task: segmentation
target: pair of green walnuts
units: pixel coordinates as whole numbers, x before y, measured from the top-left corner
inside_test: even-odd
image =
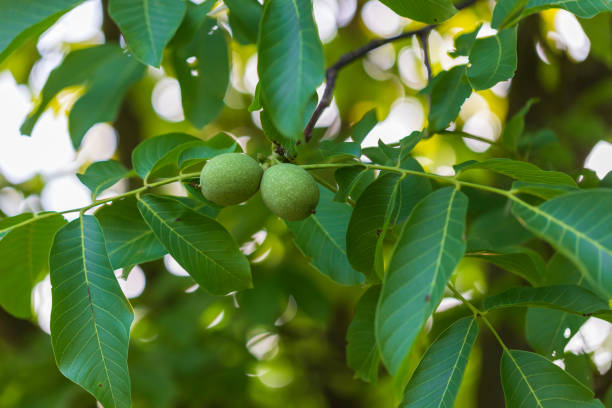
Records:
[[[264,172],[259,163],[249,156],[243,153],[226,153],[215,157],[208,161],[201,171],[200,180],[201,190],[205,198],[214,203],[223,206],[239,204],[249,199],[260,189],[263,201],[272,213],[288,221],[296,221],[304,219],[313,213],[319,200],[319,191],[316,182],[307,171],[296,165],[284,163],[272,166]]]

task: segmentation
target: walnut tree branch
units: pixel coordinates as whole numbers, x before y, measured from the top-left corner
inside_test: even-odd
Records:
[[[326,71],[326,84],[323,95],[311,117],[304,130],[305,140],[307,143],[311,138],[314,127],[323,112],[331,103],[337,77],[340,70],[351,63],[361,58],[371,51],[389,43],[417,35],[423,42],[423,46],[425,54],[425,60],[429,61],[427,47],[425,39],[431,30],[438,26],[438,23],[433,25],[428,25],[420,29],[404,32],[388,38],[376,39],[357,49],[342,55],[337,62],[330,66]],[[468,0],[458,5],[455,7],[460,10],[473,5],[478,0]],[[428,75],[431,76],[431,68],[427,61],[426,66],[428,71]]]

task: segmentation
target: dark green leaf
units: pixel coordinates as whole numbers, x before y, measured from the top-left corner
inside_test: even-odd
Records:
[[[524,8],[527,4],[529,0],[498,0],[495,6],[491,23],[492,28],[498,29],[512,26],[517,23],[520,19]]]
[[[37,37],[53,24],[65,13],[75,6],[83,2],[85,0],[56,0],[52,1],[44,0],[22,0],[18,1],[6,0],[0,0],[0,63],[17,48],[32,37]]]
[[[44,278],[49,269],[48,260],[53,238],[56,232],[66,223],[63,217],[59,214],[55,214],[13,229],[0,240],[0,304],[6,311],[19,318],[28,318],[32,315],[31,295],[34,285]]]
[[[184,149],[204,142],[193,136],[182,133],[171,133],[147,139],[139,144],[132,153],[132,162],[134,170],[141,178],[145,179],[150,176],[155,168],[161,168],[158,166],[172,163],[176,164],[181,153]]]
[[[517,32],[516,28],[511,28],[500,31],[493,36],[477,39],[474,43],[469,55],[470,66],[467,69],[467,76],[472,87],[477,90],[482,90],[490,88],[499,82],[506,80],[512,77],[517,67]]]
[[[129,171],[120,163],[114,160],[109,160],[92,163],[87,169],[84,174],[77,174],[77,176],[82,183],[89,188],[92,193],[92,196],[96,197],[100,193],[113,185],[128,175]]]
[[[397,373],[407,357],[420,330],[441,299],[447,282],[465,252],[464,232],[468,197],[455,189],[450,187],[437,190],[430,194],[417,205],[402,230],[390,261],[384,280],[376,318],[376,335],[383,362],[392,374]]]
[[[399,211],[397,219],[397,223],[399,224],[406,220],[417,203],[432,191],[431,182],[427,178],[420,176],[410,174],[406,174],[400,183],[400,188],[398,197],[400,201],[399,206]],[[420,172],[424,172],[424,171],[420,164],[413,158],[409,156],[403,159],[400,164],[401,168],[408,170]]]
[[[269,115],[268,110],[264,108],[260,113],[260,117],[262,128],[267,139],[276,145],[281,145],[287,152],[290,156],[294,156],[296,153],[296,140],[286,137],[277,129]]]
[[[382,0],[383,3],[399,15],[421,22],[431,24],[438,24],[452,17],[457,11],[451,0],[420,0],[416,1],[412,0]]]
[[[362,166],[357,165],[355,166],[338,168],[334,174],[339,187],[335,197],[335,201],[343,202],[347,201],[349,197],[354,201],[357,201],[367,186],[374,180],[375,176],[373,171]]]
[[[576,285],[554,285],[556,286],[530,287],[521,287],[509,289],[497,295],[491,296],[484,300],[483,305],[485,310],[489,310],[512,307],[539,307],[555,309],[583,316],[589,316],[593,315],[609,321],[612,319],[612,312],[606,302],[602,300],[593,293]]]
[[[308,0],[287,1],[283,0],[269,0],[265,2],[258,44],[258,71],[261,87],[261,96],[270,118],[281,134],[293,141],[297,141],[303,130],[303,118],[311,96],[324,77],[324,56],[316,25],[313,19],[312,3]]]
[[[471,169],[485,169],[514,178],[514,179],[530,183],[537,183],[555,185],[562,185],[576,187],[575,181],[568,175],[564,173],[555,171],[545,171],[530,163],[503,158],[496,158],[480,162],[476,162],[463,167],[461,173]]]
[[[593,392],[559,367],[540,355],[520,350],[504,350],[501,361],[501,378],[505,396],[506,408],[604,408],[603,404],[598,400],[593,399]]]
[[[361,147],[359,143],[355,142],[338,142],[330,140],[325,140],[320,142],[319,146],[324,157],[327,158],[345,158],[350,157],[359,158],[361,155]]]
[[[95,217],[83,215],[64,227],[57,233],[51,250],[50,263],[50,275],[52,288],[51,339],[57,365],[62,373],[90,393],[107,408],[128,408],[131,404],[130,378],[127,366],[127,361],[130,327],[133,320],[133,311],[121,290],[107,255],[103,234]]]
[[[353,285],[363,283],[364,279],[363,275],[352,268],[347,259],[346,252],[346,233],[351,213],[351,207],[343,203],[333,201],[333,193],[319,186],[320,194],[320,199],[315,213],[302,221],[286,223],[294,235],[296,243],[305,255],[312,258],[311,264],[325,275],[342,284]]]
[[[141,61],[146,64],[159,67],[161,63],[164,49],[180,25],[186,10],[186,5],[184,1],[169,2],[161,0],[110,0],[108,4],[108,13],[121,30],[129,50]]]
[[[516,220],[512,215],[509,208],[498,208],[485,213],[477,218],[472,223],[468,232],[468,251],[491,250],[497,250],[512,246],[520,245],[534,236]]]
[[[478,326],[475,317],[467,317],[458,320],[443,332],[439,336],[429,348],[423,357],[405,390],[401,408],[450,407],[454,406],[456,398],[468,360],[470,352],[478,334]]]
[[[156,236],[171,254],[201,286],[213,294],[222,295],[235,291],[252,287],[250,267],[247,259],[240,251],[232,236],[215,220],[192,211],[176,201],[163,197],[151,195],[147,195],[140,198],[138,205],[141,214]]]
[[[257,0],[224,0],[224,2],[230,10],[229,17],[229,23],[232,30],[233,37],[241,44],[251,44],[257,42],[259,30],[259,23],[263,12],[263,8]]]
[[[522,247],[507,247],[490,250],[481,250],[467,253],[468,256],[474,257],[482,259],[519,276],[526,280],[533,286],[538,286],[543,283],[545,271],[545,263],[541,256],[536,252],[530,249]]]
[[[453,57],[464,56],[468,56],[476,39],[478,33],[480,29],[479,25],[474,31],[462,34],[455,39],[455,51],[448,53]]]
[[[433,78],[426,91],[431,95],[431,107],[428,118],[429,122],[429,130],[433,133],[441,131],[447,128],[451,122],[455,120],[459,113],[461,107],[464,102],[472,93],[472,88],[465,78],[466,65],[454,66],[451,70],[441,72]]]
[[[376,343],[375,332],[375,314],[380,292],[380,285],[372,286],[361,296],[355,308],[355,313],[347,332],[347,344],[346,353],[347,365],[355,371],[355,376],[367,382],[376,383],[378,376],[380,361],[379,351]]]
[[[347,253],[350,264],[358,271],[362,272],[368,277],[373,277],[375,270],[375,260],[377,247],[381,246],[384,238],[383,232],[389,226],[398,210],[398,200],[400,175],[389,173],[380,176],[366,188],[359,198],[352,213],[348,226],[346,237]]]
[[[512,185],[512,191],[515,193],[520,193],[529,194],[546,200],[554,198],[567,193],[577,191],[579,188],[566,185],[553,185],[541,183],[528,183],[519,181],[515,181]]]
[[[512,211],[519,221],[535,234],[547,241],[561,253],[572,260],[578,267],[590,289],[607,298],[612,298],[612,236],[610,232],[612,228],[612,190],[606,189],[601,189],[569,193],[548,201],[537,207],[520,200],[516,199]]]
[[[181,169],[224,153],[241,152],[241,148],[232,137],[224,133],[218,133],[218,134],[200,144],[196,144],[181,151],[178,157],[178,168]]]
[[[78,149],[85,134],[93,124],[104,122],[111,122],[115,120],[124,95],[132,84],[139,80],[144,73],[145,67],[133,58],[124,54],[122,49],[115,45],[107,44],[73,51],[69,54],[58,68],[52,71],[42,91],[41,101],[25,120],[21,128],[21,133],[29,135],[38,119],[52,99],[64,88],[76,85],[84,85],[86,89],[85,93],[76,101],[69,114],[69,130],[73,146]]]
[[[612,3],[608,0],[529,0],[523,12],[523,17],[530,14],[543,10],[551,8],[562,8],[571,12],[579,17],[588,18],[592,17],[601,12],[612,11]]]
[[[352,139],[356,142],[361,143],[365,138],[370,131],[378,124],[378,120],[375,107],[369,111],[356,123],[352,127],[350,134]]]
[[[539,308],[529,308],[526,314],[525,323],[525,333],[527,342],[531,348],[549,359],[555,360],[564,356],[564,349],[573,335],[577,333],[581,326],[585,323],[588,318],[558,310]]]
[[[175,49],[172,60],[181,89],[182,106],[186,117],[195,127],[201,128],[215,119],[224,107],[224,98],[229,82],[229,58],[228,45],[223,30],[219,29],[217,21],[212,18],[206,18],[189,42]]]
[[[507,121],[502,132],[501,139],[502,143],[513,151],[515,151],[523,133],[525,125],[525,116],[533,104],[538,102],[538,98],[530,98],[525,104],[512,118]]]
[[[138,211],[136,200],[133,197],[114,201],[109,205],[102,206],[95,214],[102,228],[104,235],[109,258],[114,270],[158,259],[164,256],[167,252],[163,245],[159,242]]]

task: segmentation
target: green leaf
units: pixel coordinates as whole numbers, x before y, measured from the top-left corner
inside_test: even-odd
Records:
[[[512,185],[512,189],[514,193],[521,193],[528,194],[547,200],[551,199],[570,192],[574,192],[578,190],[578,187],[574,187],[567,185],[554,185],[539,183],[531,183],[516,181]]]
[[[466,66],[463,65],[454,67],[448,71],[442,71],[432,79],[425,92],[431,94],[431,107],[428,118],[429,122],[429,130],[433,133],[441,131],[447,128],[451,122],[455,120],[459,113],[461,107],[464,102],[472,93],[472,88],[465,78]]]
[[[294,235],[296,243],[305,255],[312,258],[311,264],[322,273],[339,283],[349,285],[356,285],[364,282],[364,276],[352,268],[347,259],[346,250],[346,233],[352,209],[346,204],[333,201],[333,193],[319,186],[320,194],[320,199],[315,213],[304,220],[295,222],[285,222]]]
[[[360,120],[352,126],[350,133],[352,139],[356,142],[361,143],[369,133],[378,123],[376,108],[374,108],[367,112],[366,112]]]
[[[518,180],[530,183],[535,183],[555,185],[562,185],[576,187],[576,182],[568,175],[564,173],[555,171],[546,171],[539,168],[531,163],[503,158],[497,158],[479,162],[475,162],[465,166],[460,170],[463,172],[473,169],[484,169],[493,171]]]
[[[267,139],[275,145],[280,145],[285,149],[289,156],[292,156],[296,155],[296,140],[286,137],[277,129],[269,115],[268,110],[264,108],[260,113],[260,117],[262,128]]]
[[[511,28],[500,31],[493,36],[477,39],[474,43],[470,51],[469,58],[470,64],[467,70],[467,76],[472,87],[477,90],[489,89],[499,82],[512,78],[517,67],[517,32],[516,28]]]
[[[346,358],[348,366],[355,371],[355,376],[367,382],[377,383],[380,360],[379,350],[376,343],[375,332],[375,314],[380,292],[380,285],[375,285],[370,287],[361,297],[356,305],[354,317],[349,326],[346,339],[347,339]]]
[[[169,2],[161,0],[110,0],[108,4],[108,12],[120,29],[125,39],[128,49],[143,63],[157,67],[161,64],[164,48],[173,36],[181,23],[186,11],[186,5],[184,1],[177,1]]]
[[[201,128],[217,118],[225,105],[223,101],[228,87],[230,70],[229,69],[230,60],[227,41],[223,30],[219,29],[217,20],[212,18],[206,18],[194,34],[191,40],[185,44],[175,48],[172,58],[173,65],[181,88],[181,96],[183,109],[186,117],[196,128]]]
[[[537,207],[515,198],[512,211],[519,221],[535,234],[548,242],[560,252],[574,262],[578,267],[589,287],[607,299],[612,298],[612,236],[610,232],[612,228],[612,214],[609,209],[612,208],[612,189],[598,189],[565,194],[544,203]]]
[[[133,197],[113,201],[111,205],[103,205],[95,214],[102,228],[104,235],[109,258],[114,270],[155,260],[164,256],[168,252],[155,236],[143,219],[138,210],[136,201]]]
[[[502,143],[513,151],[516,151],[517,146],[520,139],[523,134],[525,125],[525,116],[533,104],[538,102],[538,98],[530,98],[525,104],[511,119],[507,121],[502,132],[501,139]]]
[[[533,238],[533,235],[516,220],[512,215],[509,208],[502,207],[487,212],[481,215],[472,222],[467,236],[468,240],[468,251],[493,250],[498,250],[519,245]]]
[[[549,359],[555,360],[564,356],[564,349],[573,335],[577,333],[581,326],[585,323],[588,318],[581,316],[554,309],[534,308],[529,308],[526,314],[525,321],[525,334],[527,342],[531,348]]]
[[[366,188],[359,198],[351,215],[346,234],[346,242],[348,259],[353,268],[369,277],[373,276],[375,269],[375,259],[377,247],[381,246],[384,238],[384,232],[391,223],[394,216],[398,210],[398,200],[400,175],[394,173],[389,173],[380,176]]]
[[[139,144],[132,153],[132,161],[134,170],[141,178],[145,179],[149,177],[155,169],[158,169],[164,165],[178,162],[178,157],[184,149],[191,147],[198,143],[204,142],[193,136],[182,133],[171,133],[147,139]]]
[[[312,3],[308,0],[269,0],[265,2],[258,42],[258,71],[261,87],[261,95],[266,109],[276,128],[286,137],[296,142],[303,132],[303,117],[310,98],[324,78],[324,57],[322,47],[313,17]]]
[[[259,24],[263,12],[263,8],[257,0],[224,0],[224,2],[230,10],[229,17],[229,23],[232,30],[233,37],[241,44],[252,44],[257,42],[259,31]]]
[[[113,160],[107,160],[93,163],[87,168],[84,174],[77,174],[77,176],[82,183],[89,188],[92,193],[92,196],[95,197],[103,191],[127,176],[130,171],[117,161]]]
[[[340,158],[359,158],[361,155],[361,147],[359,143],[355,142],[339,142],[332,140],[324,140],[319,143],[319,147],[324,157],[328,159],[333,158],[337,159]]]
[[[130,377],[128,373],[127,361],[130,327],[133,320],[133,311],[121,290],[107,255],[103,234],[95,217],[87,215],[82,215],[58,231],[52,246],[50,260],[50,275],[52,288],[51,339],[57,365],[62,374],[82,387],[91,394],[107,408],[130,407]]]
[[[247,259],[240,251],[236,243],[229,233],[215,220],[192,211],[174,200],[154,195],[147,195],[140,198],[138,206],[143,217],[152,230],[168,251],[194,279],[198,283],[212,294],[224,295],[232,291],[245,289],[252,286],[250,267]]]
[[[562,8],[573,13],[579,17],[586,18],[590,18],[601,12],[612,11],[612,3],[608,0],[529,0],[523,12],[523,17],[545,9],[554,8]]]
[[[592,292],[576,285],[554,285],[556,286],[530,287],[521,287],[509,289],[499,294],[486,298],[483,303],[485,310],[490,310],[513,307],[526,307],[524,306],[551,308],[583,316],[596,316],[609,321],[612,319],[612,311],[606,302],[602,300]]]
[[[357,201],[368,185],[374,180],[375,176],[373,171],[363,166],[356,165],[356,166],[338,168],[334,174],[336,180],[339,188],[334,199],[336,201],[343,202],[347,201],[350,197],[353,201]]]
[[[0,0],[0,63],[16,49],[32,37],[37,37],[53,24],[65,13],[85,0],[56,0],[52,1],[44,0],[22,0],[18,1],[6,0]]]
[[[465,248],[464,235],[467,206],[467,197],[459,191],[449,187],[437,190],[426,197],[416,206],[402,229],[385,275],[376,317],[376,336],[384,364],[392,374],[396,374],[408,355],[415,339],[426,321],[441,300],[446,283],[464,254]]]
[[[15,216],[11,217],[4,218],[0,220],[0,240],[10,232],[13,228],[17,228],[19,226],[23,223],[27,223],[33,217],[33,213],[23,213]]]
[[[452,17],[457,11],[451,0],[382,0],[380,1],[401,16],[406,17],[421,22],[429,24],[438,24]]]
[[[401,408],[433,407],[453,407],[458,392],[468,360],[470,352],[478,334],[478,326],[475,317],[467,317],[458,320],[443,332],[439,336],[429,348],[423,357],[405,390]]]
[[[430,180],[424,177],[408,174],[400,181],[399,198],[399,210],[396,223],[399,224],[406,220],[417,203],[431,192],[432,188]],[[409,156],[402,160],[399,167],[412,171],[425,172],[416,159]]]
[[[200,144],[196,144],[181,151],[178,157],[178,168],[181,169],[192,165],[204,160],[207,160],[221,154],[236,152],[242,152],[241,148],[232,137],[224,133],[219,133],[208,140],[204,141]]]
[[[501,378],[507,408],[576,408],[580,407],[591,408],[604,408],[603,404],[598,400],[593,399],[593,392],[562,369],[538,354],[520,350],[509,350],[505,349],[501,361]]]
[[[607,65],[608,69],[612,67],[612,14],[608,13],[604,13],[589,19],[580,19],[580,23],[586,35],[589,39],[591,44],[590,53],[591,55]]]
[[[41,101],[30,114],[23,123],[20,130],[22,134],[30,135],[35,124],[40,116],[51,101],[61,90],[70,86],[81,85],[85,87],[85,93],[76,101],[69,114],[69,131],[73,146],[77,149],[86,133],[94,124],[102,122],[113,122],[117,116],[123,97],[131,85],[140,79],[144,75],[145,67],[133,58],[125,54],[122,49],[115,45],[106,44],[73,51],[67,56],[59,67],[52,71],[42,91]]]
[[[462,34],[458,36],[455,40],[455,51],[449,52],[449,55],[453,57],[464,56],[469,56],[469,55],[481,26],[479,25],[474,31]]]
[[[499,267],[517,275],[528,281],[532,286],[538,286],[542,284],[544,279],[545,269],[544,261],[538,253],[530,249],[522,247],[507,247],[493,250],[481,250],[467,253],[468,256],[482,259]]]
[[[494,9],[491,24],[492,28],[499,29],[513,26],[520,20],[523,10],[529,0],[498,0]]]
[[[34,285],[43,279],[49,269],[48,262],[52,241],[55,234],[66,222],[60,214],[54,214],[48,217],[43,218],[13,229],[0,240],[0,304],[6,311],[19,318],[29,318],[32,314],[31,295]]]

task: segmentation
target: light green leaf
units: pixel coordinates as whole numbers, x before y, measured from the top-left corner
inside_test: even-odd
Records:
[[[51,250],[50,263],[50,274],[52,289],[51,338],[57,366],[66,377],[78,384],[91,394],[107,408],[127,408],[131,406],[130,378],[127,366],[127,359],[130,327],[133,320],[133,311],[121,290],[107,255],[103,234],[95,217],[83,215],[64,227],[57,233]]]
[[[555,309],[583,316],[596,316],[609,321],[612,320],[612,311],[606,302],[588,290],[576,285],[556,285],[531,288],[533,287],[521,287],[509,289],[499,294],[486,298],[483,304],[485,310],[490,310],[514,307],[539,307]]]
[[[536,286],[541,285],[544,279],[545,269],[544,261],[538,253],[530,249],[522,247],[508,247],[490,250],[479,250],[465,254],[468,256],[482,259],[519,276],[528,281],[531,285]]]
[[[553,185],[541,183],[531,183],[516,181],[512,184],[512,191],[515,193],[521,193],[528,194],[547,200],[551,199],[570,192],[575,192],[579,188],[567,185]]]
[[[380,1],[401,16],[406,17],[421,22],[431,24],[438,24],[452,17],[457,11],[451,0],[382,0]]]
[[[265,2],[258,42],[258,71],[263,102],[274,125],[286,137],[296,142],[302,134],[304,114],[310,98],[324,77],[324,56],[313,15],[311,0],[269,0]]]
[[[361,297],[356,305],[354,317],[349,326],[347,333],[347,344],[346,353],[347,365],[355,371],[355,376],[367,382],[376,383],[378,376],[380,361],[379,351],[376,343],[375,332],[375,317],[376,307],[380,292],[380,285],[376,285],[370,287]]]
[[[160,165],[165,165],[173,163],[177,163],[179,156],[184,149],[191,147],[198,143],[204,143],[199,139],[190,135],[182,133],[171,133],[147,139],[139,144],[132,153],[132,159],[133,167],[136,172],[141,178],[146,179],[156,168],[160,168]]]
[[[195,127],[201,128],[215,119],[220,113],[225,105],[223,101],[229,84],[229,55],[228,46],[224,31],[219,28],[217,20],[212,18],[206,18],[188,42],[175,48],[172,60],[181,89],[182,106],[186,117]]]
[[[37,37],[53,24],[65,13],[75,6],[83,2],[85,0],[56,0],[52,1],[44,0],[22,0],[18,1],[8,0],[0,0],[0,63],[17,48],[28,40],[33,37]]]
[[[118,113],[123,97],[131,85],[140,79],[144,73],[145,67],[133,58],[126,55],[121,48],[115,45],[106,44],[74,51],[69,54],[58,68],[52,71],[42,91],[41,101],[27,117],[20,129],[22,134],[30,135],[37,120],[54,97],[63,89],[70,86],[81,85],[85,87],[85,93],[76,101],[69,114],[69,132],[74,147],[78,148],[83,138],[90,127],[97,123],[114,121]]]
[[[263,11],[262,5],[256,0],[224,0],[224,2],[230,10],[229,17],[229,23],[232,30],[233,37],[241,44],[251,44],[257,42],[259,31],[259,24]]]
[[[252,286],[250,267],[247,259],[240,251],[236,243],[229,233],[215,220],[192,211],[176,201],[159,196],[147,195],[140,198],[138,205],[141,214],[156,236],[171,254],[201,286],[213,294],[224,295],[232,291],[245,289]]]
[[[348,259],[353,268],[369,277],[374,276],[375,268],[375,259],[377,247],[381,246],[384,238],[383,233],[392,222],[392,218],[398,211],[398,198],[400,182],[400,176],[395,173],[389,173],[380,176],[366,188],[359,198],[351,215],[346,234],[346,242]]]
[[[109,0],[108,9],[109,14],[119,27],[125,39],[128,49],[141,61],[146,64],[159,67],[161,63],[164,49],[180,25],[186,10],[186,5],[184,1],[178,0],[171,2],[160,0]]]
[[[501,378],[505,396],[506,408],[604,408],[603,404],[598,400],[593,399],[594,393],[568,373],[545,358],[537,354],[520,350],[504,350],[501,361]]]
[[[6,235],[14,228],[16,228],[23,223],[27,223],[33,217],[33,213],[24,213],[11,217],[4,218],[0,220],[0,240]]]
[[[130,171],[127,169],[120,163],[114,160],[109,160],[92,163],[83,174],[77,174],[77,176],[82,183],[89,188],[92,193],[92,196],[95,197],[100,193],[113,185],[128,175]]]
[[[566,194],[548,201],[539,206],[533,206],[521,200],[515,199],[512,211],[519,221],[535,234],[548,242],[560,252],[574,262],[578,267],[590,288],[607,299],[612,298],[612,233],[612,211],[612,189],[597,189]]]
[[[376,315],[376,336],[384,364],[392,374],[396,374],[411,350],[414,341],[427,319],[435,309],[442,297],[445,285],[465,252],[464,232],[468,198],[459,191],[449,187],[436,190],[421,201],[414,209],[401,232],[386,273]]]
[[[356,165],[356,166],[338,168],[335,172],[334,175],[338,185],[338,191],[334,199],[336,201],[343,202],[347,201],[350,197],[353,201],[357,201],[367,186],[374,180],[375,176],[373,171],[363,166]]]
[[[104,235],[109,258],[114,269],[124,268],[158,259],[164,256],[168,252],[155,236],[143,219],[138,210],[136,201],[133,197],[114,201],[109,205],[102,206],[95,214],[102,228]]]
[[[32,314],[31,295],[34,285],[44,278],[49,269],[49,254],[54,235],[66,223],[63,217],[57,213],[49,217],[43,218],[13,229],[0,240],[0,304],[6,311],[19,318],[29,318]]]
[[[474,43],[470,51],[469,58],[470,64],[467,70],[467,76],[472,87],[477,90],[489,89],[499,82],[506,80],[512,77],[517,67],[517,32],[516,28],[511,28],[500,31],[493,36],[477,39]]]
[[[502,131],[501,140],[504,145],[515,151],[516,151],[517,146],[520,139],[523,135],[525,124],[525,116],[533,104],[538,102],[538,98],[530,98],[525,104],[514,116],[507,121]]]
[[[315,213],[304,220],[295,222],[285,222],[294,235],[296,243],[305,255],[312,258],[311,264],[325,275],[342,284],[353,285],[363,283],[364,276],[352,268],[347,259],[346,252],[346,233],[351,213],[351,207],[343,203],[333,201],[333,193],[319,186],[320,194],[320,199]]]
[[[464,102],[472,93],[472,88],[465,78],[466,66],[462,65],[454,67],[448,71],[442,71],[432,79],[429,85],[424,92],[431,94],[431,107],[428,118],[429,122],[429,130],[433,133],[441,131],[447,128],[451,122],[455,120],[459,113],[461,107]]]
[[[591,55],[607,65],[608,68],[612,68],[612,13],[602,13],[595,17],[588,19],[580,19],[580,24],[591,43],[590,54]]]
[[[465,166],[460,170],[463,172],[473,169],[484,169],[493,171],[515,179],[521,181],[532,183],[537,183],[555,185],[562,185],[576,187],[576,182],[568,175],[564,173],[555,171],[545,171],[530,163],[526,162],[502,158],[496,158],[480,162],[475,162]]]
[[[478,326],[475,317],[467,317],[458,320],[443,332],[439,336],[429,348],[423,357],[406,388],[400,408],[440,407],[453,407],[458,392],[468,360],[470,352],[478,334]]]

